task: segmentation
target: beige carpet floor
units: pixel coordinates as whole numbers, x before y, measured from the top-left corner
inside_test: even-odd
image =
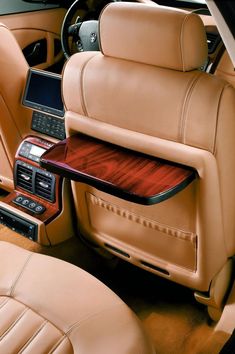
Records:
[[[225,340],[225,338],[214,332],[214,325],[207,315],[206,308],[195,301],[191,290],[183,287],[167,280],[148,273],[125,262],[121,261],[106,259],[102,257],[89,248],[77,238],[73,238],[57,246],[51,248],[43,247],[31,241],[0,225],[0,240],[11,242],[34,252],[38,252],[56,257],[80,266],[100,279],[118,294],[135,312],[142,321],[147,331],[152,338],[155,345],[157,354],[218,354],[221,347]]]

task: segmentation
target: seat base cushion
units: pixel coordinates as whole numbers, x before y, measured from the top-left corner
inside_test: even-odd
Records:
[[[151,345],[143,330],[140,322],[131,310],[108,288],[98,280],[83,270],[68,263],[54,258],[28,251],[6,242],[0,241],[0,353],[56,353],[103,354],[107,353],[118,354],[154,353]]]

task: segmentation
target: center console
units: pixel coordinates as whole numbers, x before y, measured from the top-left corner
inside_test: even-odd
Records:
[[[64,108],[61,96],[61,76],[51,73],[29,68],[28,75],[22,102],[22,104],[32,110],[32,119],[31,128],[40,136],[29,136],[24,139],[18,148],[15,156],[14,171],[14,190],[3,199],[0,203],[0,223],[28,238],[44,245],[50,245],[58,243],[65,240],[73,235],[73,228],[71,219],[72,211],[71,213],[70,187],[69,183],[61,177],[40,167],[39,163],[41,155],[54,145],[54,143],[65,138],[64,115]],[[43,136],[54,137],[53,142]]]
[[[73,227],[71,218],[72,212],[71,208],[72,204],[70,198],[71,195],[69,182],[58,175],[47,171],[39,166],[39,162],[40,156],[46,151],[54,145],[54,143],[45,139],[33,136],[29,136],[23,141],[19,147],[15,157],[14,176],[14,181],[15,189],[0,202],[0,223],[8,227],[22,235],[32,240],[44,245],[52,245],[63,241],[74,235]]]
[[[15,190],[6,197],[4,201],[9,206],[13,206],[16,212],[20,211],[46,224],[50,222],[60,212],[61,206],[61,197],[60,193],[61,183],[61,178],[39,167],[39,159],[42,154],[53,145],[53,143],[41,138],[33,137],[28,137],[20,145],[15,157],[14,178]],[[25,220],[16,213],[0,207],[0,222],[5,225],[15,230],[25,236],[33,240],[37,240],[37,224],[30,222],[29,219]]]
[[[25,90],[22,102],[24,106],[33,109],[31,129],[33,130],[58,139],[62,141],[65,137],[64,118],[64,107],[61,95],[61,76],[56,74],[38,70],[30,69],[29,70]]]

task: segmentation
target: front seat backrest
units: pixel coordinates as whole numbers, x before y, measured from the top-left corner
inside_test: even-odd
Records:
[[[235,90],[224,81],[200,70],[207,58],[207,47],[205,31],[201,19],[195,14],[163,7],[129,3],[112,3],[105,8],[100,19],[100,39],[102,52],[85,53],[73,55],[65,67],[63,77],[63,92],[66,109],[67,136],[80,132],[137,151],[194,168],[199,176],[188,187],[168,200],[152,206],[144,206],[125,201],[84,184],[72,182],[79,227],[83,236],[138,266],[199,291],[208,291],[213,281],[224,268],[226,273],[230,272],[229,258],[235,254],[235,242],[234,238],[235,220],[233,213],[235,209],[235,188],[234,183],[235,157],[233,153],[235,137]]]

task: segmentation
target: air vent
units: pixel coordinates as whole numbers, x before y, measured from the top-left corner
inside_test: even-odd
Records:
[[[17,164],[16,167],[16,182],[17,186],[27,191],[32,192],[33,192],[33,171],[29,166],[25,164],[26,165],[21,164]]]
[[[54,201],[55,179],[56,178],[52,175],[42,171],[37,171],[35,177],[35,194],[43,198],[52,202]]]
[[[219,34],[213,33],[207,33],[207,38],[208,50],[209,54],[211,54],[215,51],[221,40],[221,38]]]

